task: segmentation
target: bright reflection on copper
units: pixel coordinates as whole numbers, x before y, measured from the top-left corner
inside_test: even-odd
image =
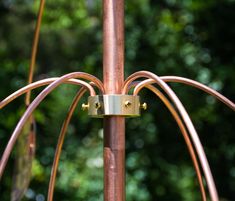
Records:
[[[140,71],[135,73],[128,77],[125,83],[124,90],[127,89],[129,84],[133,81],[139,78],[149,78],[155,80],[156,83],[167,93],[169,97],[174,103],[180,114],[188,130],[193,142],[203,169],[207,183],[209,191],[210,196],[212,201],[219,201],[218,196],[214,181],[205,153],[197,133],[189,116],[181,102],[172,89],[162,80],[156,75],[150,72],[146,71]]]
[[[7,162],[10,154],[19,135],[20,135],[20,131],[21,131],[24,125],[30,116],[43,99],[54,89],[58,86],[60,85],[67,80],[74,78],[93,78],[93,76],[89,74],[81,72],[76,72],[68,74],[67,74],[63,76],[57,80],[52,83],[43,90],[34,100],[29,106],[23,115],[15,128],[4,152],[1,159],[0,166],[0,179],[2,175]],[[94,82],[94,78],[92,81]]]
[[[195,169],[198,180],[202,198],[203,201],[206,201],[206,195],[204,187],[201,173],[200,169],[195,152],[193,148],[193,146],[189,137],[186,129],[182,121],[177,112],[166,97],[166,96],[161,93],[157,88],[153,86],[148,84],[148,82],[144,81],[143,81],[139,83],[139,89],[144,88],[144,87],[149,89],[150,90],[157,96],[158,96],[168,109],[171,113],[178,125],[180,129],[185,141],[189,152]]]
[[[70,107],[66,117],[63,123],[60,133],[58,141],[54,158],[53,165],[51,171],[51,175],[48,190],[48,195],[47,199],[48,201],[52,201],[53,200],[53,196],[55,183],[58,166],[59,161],[64,140],[68,126],[70,122],[71,118],[78,103],[81,98],[86,91],[86,88],[83,87],[83,88],[79,90],[72,103]]]

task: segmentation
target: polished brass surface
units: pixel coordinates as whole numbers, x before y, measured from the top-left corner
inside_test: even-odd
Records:
[[[127,95],[118,95],[114,94],[116,95],[104,95],[90,96],[88,99],[88,105],[83,104],[82,107],[84,109],[88,109],[88,115],[93,116],[91,117],[101,118],[105,116],[114,116],[133,117],[140,116],[140,101],[139,96]]]
[[[147,103],[144,103],[140,105],[140,108],[144,110],[147,110]]]
[[[83,103],[82,105],[82,109],[83,111],[88,110],[89,106],[89,104],[87,104]]]

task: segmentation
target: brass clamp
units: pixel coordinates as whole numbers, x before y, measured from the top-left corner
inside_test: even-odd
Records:
[[[118,95],[114,94],[116,95],[103,95],[89,96],[88,99],[88,104],[83,104],[81,109],[88,110],[88,115],[89,115],[96,118],[101,118],[105,116],[117,116],[132,117],[136,117],[140,116],[140,109],[144,109],[145,110],[147,109],[147,105],[146,103],[140,104],[140,100],[139,96],[127,95]]]

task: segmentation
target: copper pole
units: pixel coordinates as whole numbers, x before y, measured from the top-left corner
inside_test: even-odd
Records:
[[[103,79],[105,94],[121,94],[121,90],[124,82],[124,0],[103,0]],[[104,201],[125,201],[125,119],[122,117],[105,117],[104,120]]]

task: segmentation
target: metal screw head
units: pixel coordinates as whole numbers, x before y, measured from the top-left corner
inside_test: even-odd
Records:
[[[88,110],[89,106],[88,104],[83,103],[82,105],[82,109],[83,111]]]
[[[144,110],[147,110],[147,103],[144,103],[140,105],[140,108]]]
[[[127,107],[131,106],[131,102],[127,100],[126,102],[125,100],[125,107]]]

